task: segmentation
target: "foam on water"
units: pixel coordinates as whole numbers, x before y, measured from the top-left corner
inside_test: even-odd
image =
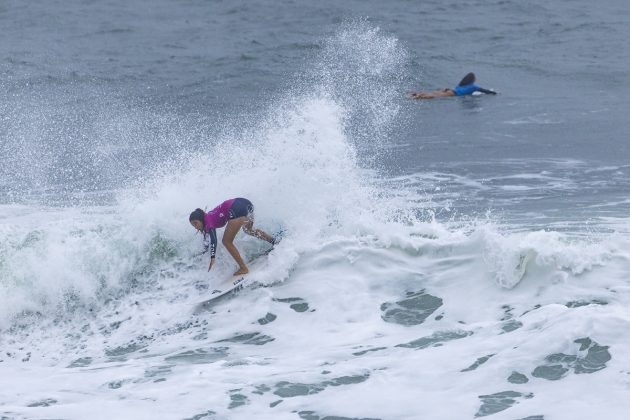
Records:
[[[618,234],[604,236],[514,229],[490,218],[442,220],[431,190],[422,196],[405,188],[417,179],[381,179],[377,158],[362,158],[381,143],[397,113],[394,96],[405,55],[394,39],[362,22],[347,25],[326,42],[299,91],[275,98],[255,121],[241,120],[194,150],[184,150],[163,167],[149,167],[152,177],[115,192],[116,202],[109,206],[50,208],[11,205],[0,208],[0,292],[4,299],[0,314],[0,413],[14,418],[149,418],[286,419],[356,418],[443,419],[492,416],[497,419],[590,416],[621,418],[630,408],[627,399],[629,353],[626,348],[630,297],[626,274],[630,262],[627,220],[614,221]],[[198,311],[198,303],[207,295],[213,276],[229,276],[235,265],[221,246],[214,271],[206,273],[207,259],[191,257],[201,245],[186,217],[196,207],[212,206],[235,195],[247,197],[256,205],[257,224],[266,231],[286,230],[286,236],[252,277],[259,285]],[[248,257],[266,249],[262,242],[239,234],[237,244]]]

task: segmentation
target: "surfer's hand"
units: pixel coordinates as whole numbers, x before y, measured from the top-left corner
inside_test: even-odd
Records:
[[[210,262],[208,267],[208,271],[210,271],[215,262],[215,257],[211,257]]]

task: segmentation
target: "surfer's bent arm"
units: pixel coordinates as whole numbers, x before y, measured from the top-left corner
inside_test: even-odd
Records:
[[[204,236],[204,253],[209,250],[211,258],[215,258],[216,251],[217,245],[217,237],[215,228],[210,228]]]

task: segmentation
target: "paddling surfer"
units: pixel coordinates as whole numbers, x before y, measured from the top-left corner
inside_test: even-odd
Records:
[[[446,88],[430,92],[412,92],[409,96],[413,99],[430,99],[442,97],[459,96],[471,95],[476,92],[480,92],[486,94],[496,95],[498,92],[483,88],[475,84],[476,76],[471,72],[466,75],[454,89]]]

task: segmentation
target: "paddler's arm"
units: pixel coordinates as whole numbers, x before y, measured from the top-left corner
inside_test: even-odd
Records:
[[[485,94],[489,94],[496,95],[497,93],[497,92],[487,89],[485,89],[480,87],[476,90]]]

